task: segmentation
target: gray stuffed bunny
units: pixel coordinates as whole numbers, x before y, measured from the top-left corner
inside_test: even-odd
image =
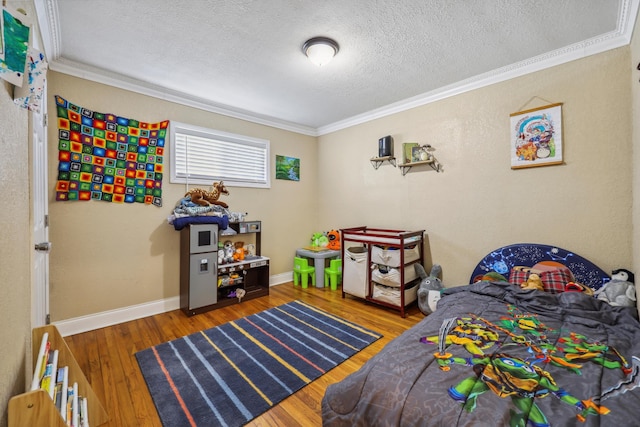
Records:
[[[634,307],[636,306],[636,292],[634,282],[634,274],[628,270],[624,269],[617,269],[612,272],[611,280],[594,293],[594,297],[606,302],[613,306]]]
[[[428,315],[432,313],[432,311],[428,303],[428,297],[429,291],[439,291],[444,288],[439,277],[442,271],[440,265],[434,264],[429,275],[427,275],[424,268],[421,264],[417,263],[414,266],[416,273],[422,279],[417,291],[418,304],[419,308],[423,314]]]

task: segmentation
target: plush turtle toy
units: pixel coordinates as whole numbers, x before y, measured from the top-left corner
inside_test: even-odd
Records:
[[[636,293],[634,281],[634,274],[628,270],[624,269],[617,269],[612,272],[611,280],[595,292],[594,296],[601,300],[606,302],[613,306],[636,307]]]
[[[444,288],[439,277],[442,271],[441,266],[436,264],[432,266],[431,272],[428,276],[424,268],[421,264],[417,263],[414,266],[416,273],[422,279],[418,287],[417,294],[419,310],[424,314],[429,316],[433,311],[429,304],[429,298],[428,298],[430,291],[439,293]]]

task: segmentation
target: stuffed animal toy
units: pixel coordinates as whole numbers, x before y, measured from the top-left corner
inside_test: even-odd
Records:
[[[190,197],[191,201],[195,204],[202,206],[218,205],[228,209],[228,204],[218,200],[221,195],[229,195],[229,192],[224,185],[223,181],[218,182],[214,182],[212,191],[196,188],[190,190],[184,195]]]
[[[432,309],[429,304],[429,292],[436,292],[439,294],[443,287],[441,280],[439,278],[442,270],[440,266],[436,264],[432,266],[431,272],[428,276],[424,268],[421,264],[417,263],[414,266],[416,273],[421,279],[417,292],[418,304],[420,310],[423,314],[428,315],[432,313],[435,307]]]
[[[340,250],[341,246],[340,239],[340,234],[339,232],[335,230],[331,230],[331,231],[327,233],[327,236],[329,241],[327,247],[328,249],[333,250]]]
[[[612,272],[611,280],[595,292],[594,296],[601,300],[606,302],[613,306],[634,307],[636,306],[636,293],[634,281],[634,274],[628,270],[624,269],[617,269]]]
[[[534,273],[531,273],[528,278],[526,282],[521,283],[520,287],[523,289],[533,289],[537,290],[544,291],[544,287],[541,279],[539,275]]]
[[[326,247],[330,241],[324,233],[315,233],[312,235],[311,242],[311,246],[320,247]]]
[[[228,263],[233,262],[233,257],[235,252],[235,248],[233,242],[229,240],[228,240],[224,242],[224,257],[223,262]]]
[[[244,242],[237,241],[239,242],[235,242],[234,247],[235,247],[234,252],[232,256],[235,262],[244,260],[246,252],[245,248],[244,247]]]
[[[583,284],[576,282],[568,282],[565,286],[564,291],[567,292],[579,292],[584,293],[590,296],[594,296],[594,290],[589,287]]]

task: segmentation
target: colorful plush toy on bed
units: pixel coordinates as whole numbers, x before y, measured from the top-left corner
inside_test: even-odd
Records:
[[[613,306],[634,307],[636,306],[636,293],[634,281],[634,274],[628,270],[624,269],[617,269],[612,272],[611,280],[593,294],[599,299],[606,302]]]
[[[442,271],[442,270],[440,265],[434,264],[429,275],[427,275],[424,268],[421,264],[417,263],[414,266],[416,273],[421,279],[417,292],[418,305],[421,312],[426,315],[431,314],[435,309],[434,305],[439,298],[440,291],[444,288],[439,277]],[[429,304],[429,296],[432,292],[432,305]]]
[[[539,275],[535,273],[530,273],[526,281],[521,283],[520,287],[525,290],[532,289],[543,291],[544,291],[544,286],[542,280]]]

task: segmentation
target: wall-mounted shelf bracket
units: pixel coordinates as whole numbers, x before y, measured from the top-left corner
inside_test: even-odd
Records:
[[[386,156],[384,157],[374,157],[370,159],[372,165],[376,170],[386,161],[387,161],[396,168],[396,161],[395,157],[391,156]]]
[[[436,158],[432,156],[430,160],[422,161],[410,162],[412,163],[399,164],[398,166],[400,169],[403,176],[405,176],[408,171],[413,167],[423,165],[428,165],[437,172],[442,172],[442,167]]]

